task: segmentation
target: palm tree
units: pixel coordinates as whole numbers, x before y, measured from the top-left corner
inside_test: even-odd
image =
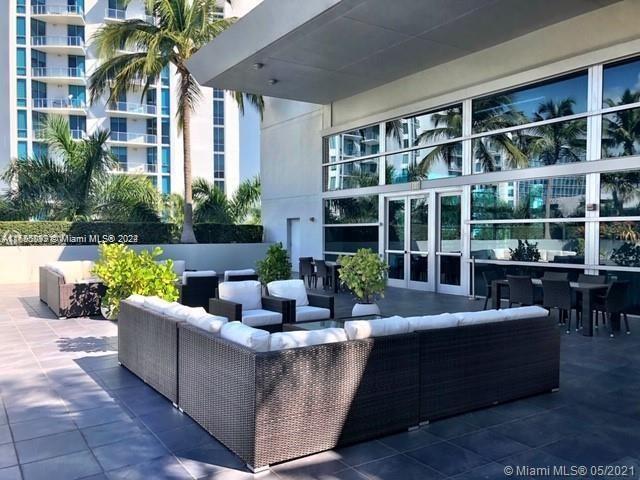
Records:
[[[157,193],[146,177],[118,176],[110,173],[117,164],[106,145],[110,133],[105,130],[98,130],[87,138],[78,141],[73,139],[67,121],[60,117],[52,117],[45,122],[43,130],[45,143],[49,146],[49,155],[14,160],[1,177],[14,188],[6,194],[15,211],[22,212],[22,216],[41,219],[64,220],[155,221],[159,218],[156,212]]]
[[[603,131],[602,148],[604,157],[618,156],[617,151],[622,147],[622,153],[625,157],[637,154],[639,150],[638,145],[640,137],[640,109],[637,108],[618,111],[603,118]],[[621,96],[620,104],[629,104],[640,102],[640,92],[633,93],[630,89],[626,89]],[[618,105],[618,103],[611,99],[606,99],[605,103],[609,108]]]
[[[238,189],[229,200],[222,190],[203,178],[196,178],[193,185],[194,207],[194,218],[197,223],[237,224],[244,223],[251,219],[255,222],[256,211],[259,207],[260,193],[260,181],[257,177],[241,183]]]
[[[186,243],[196,243],[193,228],[193,202],[191,160],[191,115],[197,106],[202,95],[200,87],[187,66],[187,62],[196,52],[226,29],[233,23],[233,19],[218,19],[219,8],[216,0],[145,0],[146,10],[154,16],[153,24],[143,20],[128,20],[101,27],[93,37],[98,55],[102,62],[90,77],[90,87],[91,101],[94,102],[108,92],[108,101],[114,101],[122,92],[126,92],[135,81],[144,81],[143,96],[164,68],[171,64],[176,68],[179,77],[177,118],[179,126],[182,130],[184,157],[184,221],[181,242]],[[264,105],[261,97],[234,92],[234,96],[243,110],[245,97],[262,112]],[[123,47],[134,53],[122,53]]]

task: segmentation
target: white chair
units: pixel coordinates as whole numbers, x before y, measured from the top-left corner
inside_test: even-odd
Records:
[[[263,296],[260,282],[253,280],[236,282],[223,282],[218,287],[218,298],[209,299],[209,313],[226,317],[231,321],[239,321],[251,327],[264,329],[270,331],[281,331],[283,321],[288,321],[288,313],[292,307],[292,302],[283,299]]]
[[[303,280],[297,279],[270,282],[267,286],[269,294],[274,297],[279,298],[295,300],[295,316],[294,321],[298,322],[324,320],[333,318],[334,314],[334,296],[307,293]]]

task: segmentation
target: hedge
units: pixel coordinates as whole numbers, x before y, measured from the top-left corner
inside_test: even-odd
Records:
[[[96,222],[33,221],[0,221],[0,246],[17,245],[94,245],[100,243],[121,242],[135,244],[162,244],[179,243],[181,229],[177,225],[165,223],[130,223]],[[262,227],[251,225],[232,225],[198,224],[194,227],[197,240],[201,243],[258,243],[262,241]]]

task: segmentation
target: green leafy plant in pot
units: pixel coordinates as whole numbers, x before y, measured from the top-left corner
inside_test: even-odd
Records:
[[[125,244],[100,244],[99,249],[99,258],[92,272],[99,277],[106,287],[106,293],[102,300],[101,312],[105,318],[116,320],[120,306],[120,301],[134,294],[149,296],[157,296],[168,301],[175,301],[180,297],[177,284],[178,278],[174,271],[172,259],[161,263],[157,260],[163,253],[162,249],[157,247],[150,251],[145,250],[139,253],[133,250]]]
[[[352,316],[372,315],[381,313],[375,301],[377,297],[383,297],[386,284],[386,280],[388,267],[384,261],[379,258],[379,256],[370,249],[359,249],[355,255],[351,256],[341,256],[338,260],[340,267],[339,271],[340,281],[350,289],[356,297],[358,301],[352,311]]]
[[[270,282],[278,280],[286,280],[291,278],[292,270],[292,265],[289,259],[286,249],[284,249],[281,243],[277,243],[270,246],[267,251],[265,258],[262,260],[257,262],[257,271],[260,281],[263,285],[267,285]]]

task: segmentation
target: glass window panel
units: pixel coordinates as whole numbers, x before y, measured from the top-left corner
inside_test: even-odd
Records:
[[[618,281],[624,281],[629,283],[628,287],[627,306],[625,311],[629,314],[633,314],[637,315],[640,314],[640,296],[636,295],[639,290],[640,292],[640,272],[634,271],[599,270],[598,274],[607,276],[607,282]]]
[[[48,146],[46,143],[40,142],[33,142],[32,149],[33,147],[33,155],[37,157],[41,157],[49,155],[48,154]]]
[[[391,151],[430,144],[462,136],[462,105],[456,105],[445,109],[434,112],[430,112],[406,118],[398,119],[386,122],[386,151]]]
[[[420,282],[428,282],[428,256],[425,252],[424,254],[410,254],[410,280]]]
[[[19,13],[24,14],[26,11],[26,0],[16,0],[16,12]]]
[[[410,250],[413,252],[424,252],[428,251],[428,220],[429,198],[427,196],[419,198],[410,198]]]
[[[640,215],[640,171],[632,171],[630,172],[602,173],[600,179],[600,216],[606,217],[615,216],[635,216]]]
[[[18,107],[26,107],[27,99],[27,94],[26,79],[17,79],[17,97],[16,101]]]
[[[374,223],[378,222],[378,195],[367,196],[344,198],[325,200],[324,205],[324,224],[345,224]]]
[[[415,150],[386,156],[386,184],[395,184],[459,176],[462,175],[462,141],[423,149]]]
[[[337,190],[375,186],[379,184],[379,174],[378,170],[379,158],[365,160],[327,166],[323,167],[324,182],[325,190],[332,191]]]
[[[170,70],[169,65],[167,65],[161,69],[161,82],[163,86],[169,86],[170,82]]]
[[[505,279],[507,275],[527,275],[536,278],[541,278],[545,272],[558,272],[567,273],[570,281],[577,281],[578,276],[585,271],[580,268],[566,268],[547,265],[542,266],[530,265],[512,265],[484,263],[477,262],[475,266],[475,291],[476,295],[484,296],[487,294],[486,285],[483,274],[491,275],[496,274],[496,278],[500,278]],[[508,298],[508,289],[504,288],[502,291],[503,300]]]
[[[461,195],[448,195],[440,197],[440,251],[452,253],[461,251]]]
[[[27,114],[26,110],[17,110],[17,130],[19,138],[27,138]]]
[[[17,75],[26,75],[26,50],[23,48],[17,48],[16,59],[16,71]]]
[[[168,89],[162,89],[161,92],[161,111],[162,115],[169,115],[170,113],[170,90]]]
[[[163,176],[162,179],[162,193],[165,194],[170,194],[171,192],[171,184],[170,177],[168,176]]]
[[[364,248],[368,248],[375,252],[378,252],[378,226],[363,226],[361,227],[325,227],[325,246],[324,250],[330,252],[335,252],[354,253],[359,249]]]
[[[387,249],[405,251],[405,199],[397,199],[395,200],[389,200],[387,206],[388,221],[387,222]]]
[[[640,58],[637,58],[605,66],[603,70],[603,108],[638,102],[640,101]]]
[[[439,256],[440,266],[440,284],[449,285],[459,286],[461,283],[461,258],[457,256]]]
[[[566,218],[585,217],[585,200],[586,176],[560,177],[548,179],[537,179],[479,185],[473,185],[471,192],[471,220],[523,219],[552,218]]]
[[[17,158],[19,159],[26,158],[28,155],[28,151],[27,142],[25,141],[19,141],[17,145]]]
[[[168,147],[162,147],[162,173],[170,173],[171,168],[170,159],[170,148]]]
[[[507,133],[491,135],[473,140],[473,173],[480,173],[538,167],[586,161],[586,139],[587,123],[585,118],[571,121],[553,123]]]
[[[640,267],[640,222],[602,222],[600,225],[600,265],[612,265],[630,267]]]
[[[161,140],[163,144],[169,144],[170,142],[170,123],[169,119],[165,118],[163,118],[161,122]]]
[[[25,17],[18,16],[16,19],[16,43],[22,45],[26,44],[26,22]]]
[[[588,78],[586,71],[559,78],[553,79],[535,84],[479,98],[473,100],[472,114],[473,132],[483,132],[554,118],[586,112],[587,108],[587,89]]]
[[[378,124],[373,126],[363,128],[340,134],[334,135],[328,138],[328,162],[334,162],[341,160],[346,160],[363,156],[372,155],[379,153],[380,128]]]
[[[387,253],[387,262],[389,267],[388,274],[388,278],[395,279],[404,280],[404,253]]]
[[[507,223],[503,224],[471,224],[471,255],[478,259],[584,264],[584,223],[534,223],[520,224]]]
[[[607,158],[640,155],[640,108],[634,108],[615,112],[607,115],[603,115],[602,122],[602,157]]]

